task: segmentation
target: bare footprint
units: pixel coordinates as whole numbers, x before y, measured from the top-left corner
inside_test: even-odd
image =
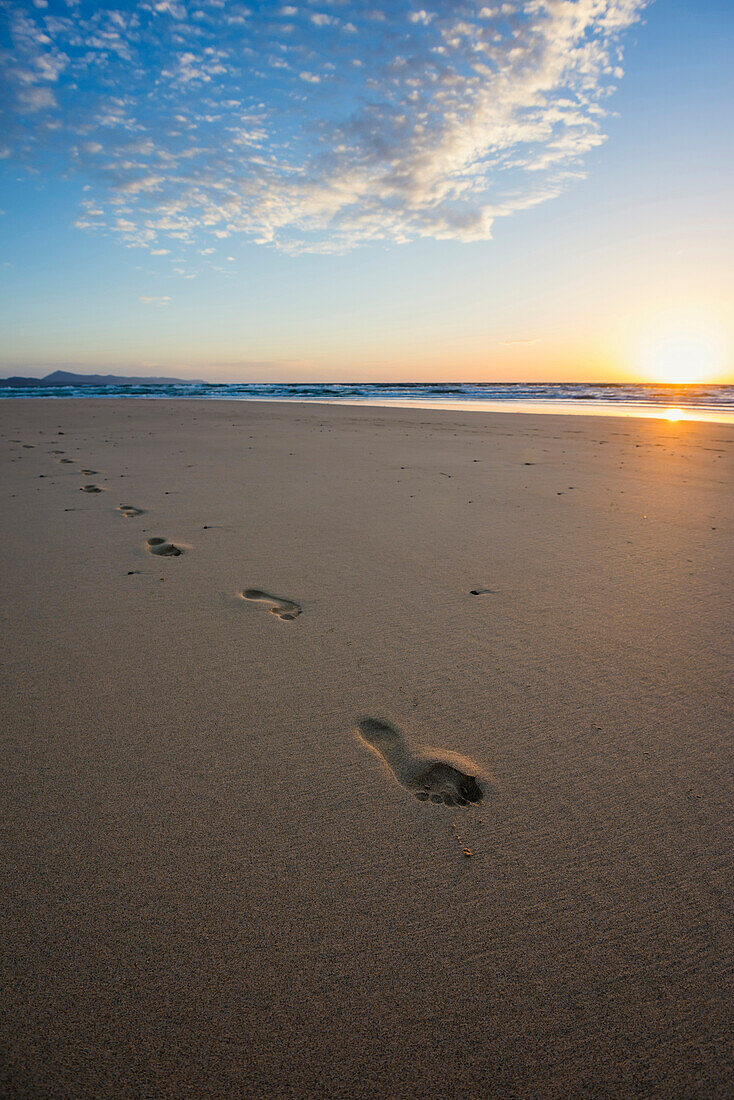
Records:
[[[100,487],[92,484],[80,486],[80,491],[83,491],[87,493],[99,493],[105,491]]]
[[[477,778],[477,768],[472,762],[453,753],[426,749],[414,750],[410,748],[401,732],[388,721],[366,717],[357,722],[360,739],[381,756],[390,768],[398,781],[418,799],[451,806],[482,802],[484,791]]]
[[[132,518],[144,514],[144,510],[135,507],[128,504],[118,504],[118,510],[127,518]]]
[[[271,613],[276,615],[279,619],[289,621],[294,619],[301,614],[302,610],[301,606],[293,601],[276,597],[257,589],[246,589],[241,594],[242,598],[248,600],[269,603]]]
[[[167,540],[159,537],[152,537],[147,540],[147,547],[150,553],[159,556],[178,556],[182,554],[182,550],[177,546],[171,543]]]
[[[98,471],[90,469],[81,469],[79,472],[83,475],[88,476],[92,476],[98,473]]]

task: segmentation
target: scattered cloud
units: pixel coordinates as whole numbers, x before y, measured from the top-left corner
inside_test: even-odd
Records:
[[[208,243],[240,234],[286,251],[339,252],[373,240],[401,243],[423,237],[469,241],[490,238],[494,220],[522,212],[563,192],[585,173],[589,158],[604,140],[609,97],[623,74],[623,33],[640,18],[648,0],[503,0],[495,6],[460,0],[439,0],[422,9],[405,0],[377,9],[364,0],[322,1],[304,6],[265,2],[250,7],[235,0],[142,0],[117,9],[66,2],[64,6],[6,0],[12,47],[0,56],[6,86],[3,153],[25,165],[72,174],[89,193],[76,224],[85,231],[115,235],[127,245],[162,255],[188,247],[205,258]]]
[[[429,25],[435,16],[434,13],[428,13],[424,10],[417,11],[409,12],[408,17],[409,21],[415,24],[420,24]]]
[[[34,86],[31,86],[18,89],[18,103],[21,109],[27,113],[33,113],[56,107],[57,103],[53,92],[49,88]]]
[[[143,304],[150,305],[164,305],[170,302],[171,300],[170,296],[149,296],[141,295],[139,299]]]

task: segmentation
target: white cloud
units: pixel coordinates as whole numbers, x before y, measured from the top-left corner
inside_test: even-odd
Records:
[[[51,109],[57,106],[57,102],[54,94],[49,88],[30,86],[32,87],[22,88],[18,91],[18,102],[22,111],[33,113],[43,110]]]
[[[315,0],[311,9],[272,2],[259,5],[256,18],[246,6],[214,0],[144,0],[119,12],[71,4],[63,17],[10,0],[14,52],[4,60],[19,114],[44,112],[44,127],[8,124],[4,141],[28,158],[51,139],[57,155],[67,140],[69,164],[95,196],[77,223],[89,231],[111,231],[127,244],[164,256],[171,241],[205,255],[207,239],[224,240],[238,233],[288,251],[339,251],[371,240],[402,242],[421,237],[468,240],[488,239],[494,221],[550,200],[583,174],[587,157],[603,142],[608,95],[621,75],[621,34],[638,19],[648,0],[507,0],[491,6],[466,0],[436,0],[426,9],[404,0],[377,9],[360,0],[344,0],[333,16],[330,0]],[[328,86],[328,98],[303,85]],[[46,124],[62,128],[44,138]]]
[[[135,195],[152,192],[158,190],[164,181],[164,176],[150,174],[139,178],[130,180],[123,183],[118,184],[118,189],[121,194],[128,195]]]
[[[424,10],[420,10],[418,11],[410,12],[408,16],[409,21],[415,24],[422,24],[427,26],[435,17],[434,13],[428,13]]]
[[[185,4],[174,0],[151,0],[147,3],[143,3],[141,6],[159,15],[167,14],[176,19],[186,19],[186,8]]]

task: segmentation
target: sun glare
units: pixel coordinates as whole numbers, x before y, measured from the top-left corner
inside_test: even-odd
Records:
[[[726,344],[720,325],[711,320],[697,317],[684,319],[668,316],[659,318],[648,326],[637,347],[637,366],[643,378],[652,381],[673,384],[684,384],[705,382],[713,379],[725,368]]]

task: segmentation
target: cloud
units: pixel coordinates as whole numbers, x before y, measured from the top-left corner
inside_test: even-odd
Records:
[[[138,298],[143,304],[150,305],[164,305],[170,302],[171,300],[170,296],[146,296],[142,295]]]
[[[415,24],[421,24],[428,25],[435,17],[434,13],[428,13],[424,10],[417,11],[409,12],[408,17],[409,21]]]
[[[78,223],[87,231],[115,234],[127,245],[161,251],[172,242],[204,254],[207,243],[240,234],[285,251],[341,251],[372,241],[402,243],[422,237],[468,241],[488,239],[495,219],[516,215],[563,192],[586,172],[589,157],[603,142],[608,99],[621,75],[623,33],[640,18],[648,0],[503,0],[495,6],[462,0],[438,0],[425,9],[403,0],[376,9],[365,0],[321,1],[315,9],[264,1],[255,11],[240,3],[145,0],[119,10],[69,4],[62,15],[14,0],[7,3],[13,50],[3,55],[4,76],[11,90],[3,140],[20,160],[42,162],[46,144],[93,196],[94,217],[85,210]],[[26,114],[42,115],[41,127],[22,123]]]
[[[18,104],[22,112],[33,113],[54,108],[58,105],[56,99],[51,89],[35,86],[25,88],[21,88],[18,92]]]

